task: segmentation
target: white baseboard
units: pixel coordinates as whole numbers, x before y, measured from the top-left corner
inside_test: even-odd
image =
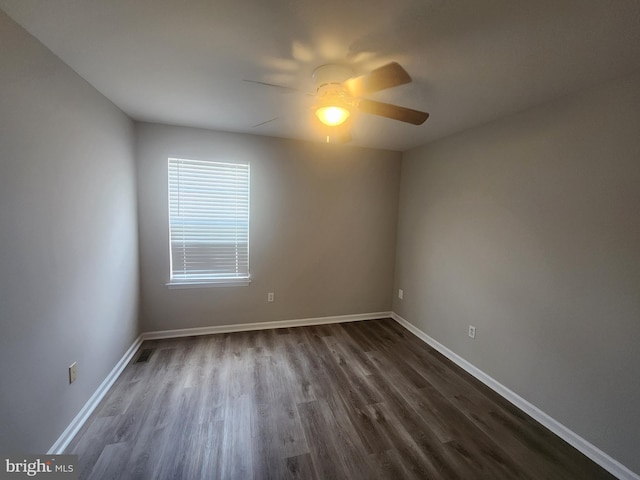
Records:
[[[147,332],[142,334],[142,340],[151,340],[182,337],[246,331],[317,325],[389,318],[392,316],[392,312],[375,312],[375,313],[322,317],[264,322],[237,324],[170,330]]]
[[[127,350],[123,356],[114,367],[69,425],[49,450],[46,454],[62,454],[66,448],[90,416],[135,354],[142,342],[142,336],[139,336]]]
[[[562,424],[485,373],[431,337],[397,314],[393,311],[390,316],[398,323],[453,362],[459,366],[534,419],[613,475],[622,480],[640,480],[640,476],[632,471]]]

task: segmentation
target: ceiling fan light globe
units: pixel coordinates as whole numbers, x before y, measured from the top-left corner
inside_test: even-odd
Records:
[[[347,120],[350,115],[349,110],[345,108],[336,106],[324,106],[326,107],[321,107],[316,110],[316,115],[322,123],[328,126],[337,126],[343,124]]]

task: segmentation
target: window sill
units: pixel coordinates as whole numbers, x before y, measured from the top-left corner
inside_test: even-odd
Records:
[[[172,289],[206,288],[217,287],[226,287],[243,286],[247,286],[251,283],[250,279],[246,279],[236,280],[226,279],[228,280],[210,281],[199,281],[171,282],[166,284],[167,288]]]

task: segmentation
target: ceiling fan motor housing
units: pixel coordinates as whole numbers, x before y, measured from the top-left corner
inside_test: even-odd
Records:
[[[336,106],[351,110],[351,97],[342,83],[352,77],[353,72],[348,66],[335,64],[328,64],[318,67],[311,73],[317,89],[317,96],[318,100],[316,108],[327,106]]]
[[[312,74],[312,78],[318,90],[323,86],[331,84],[341,84],[353,76],[353,72],[348,66],[335,64],[326,64],[328,65],[323,65],[315,69]]]

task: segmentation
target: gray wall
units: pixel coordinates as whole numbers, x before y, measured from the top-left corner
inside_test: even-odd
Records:
[[[147,331],[376,312],[390,310],[393,284],[398,193],[401,155],[395,152],[340,147],[256,136],[150,124],[138,124],[138,178],[143,330]],[[218,160],[249,160],[251,167],[250,268],[253,282],[247,287],[224,287],[181,289],[168,289],[165,285],[169,277],[167,201],[167,158],[173,155]],[[267,292],[275,292],[275,302],[267,303]]]
[[[640,473],[640,415],[640,385],[638,374],[640,367],[640,138],[640,75],[633,75],[560,99],[539,107],[436,142],[404,154],[402,169],[395,287],[404,289],[404,300],[393,299],[395,312],[631,469]],[[475,341],[466,336],[469,323],[478,327]]]
[[[134,130],[131,121],[29,34],[0,11],[0,185],[0,453],[46,453],[137,336],[138,271],[135,196]],[[78,380],[69,386],[67,368],[73,361],[78,361]]]

